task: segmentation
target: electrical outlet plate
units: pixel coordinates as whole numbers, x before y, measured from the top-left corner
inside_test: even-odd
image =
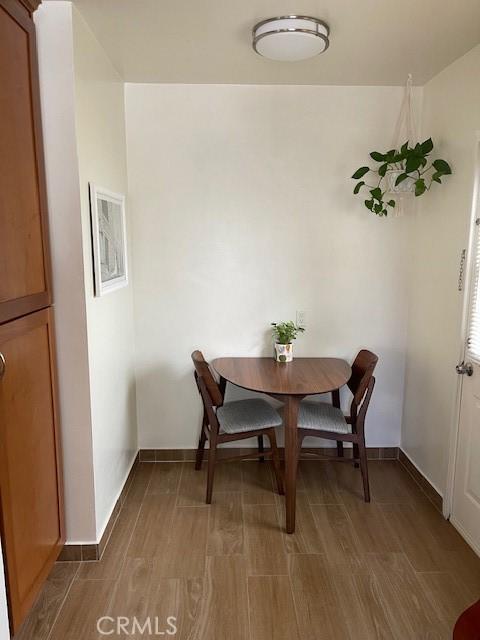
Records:
[[[304,328],[305,328],[306,324],[306,312],[303,310],[298,310],[296,313],[296,322],[297,326]]]

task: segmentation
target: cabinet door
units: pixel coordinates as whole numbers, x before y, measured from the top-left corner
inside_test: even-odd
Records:
[[[14,0],[0,0],[0,275],[0,323],[50,305],[48,251],[46,221],[46,199],[44,171],[34,24],[28,11],[21,3]]]
[[[12,628],[16,631],[24,618],[58,555],[64,542],[61,474],[58,437],[56,424],[55,379],[51,309],[45,309],[0,326],[0,432],[0,492],[3,545],[6,562],[8,597]]]

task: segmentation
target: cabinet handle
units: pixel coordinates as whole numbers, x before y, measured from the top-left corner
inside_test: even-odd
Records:
[[[5,373],[6,369],[6,363],[4,355],[0,351],[0,379],[2,379]]]

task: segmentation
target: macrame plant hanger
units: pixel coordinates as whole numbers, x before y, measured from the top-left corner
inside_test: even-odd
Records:
[[[412,80],[412,75],[408,74],[404,95],[399,115],[397,121],[392,142],[392,148],[399,150],[402,144],[408,141],[410,146],[414,146],[417,141],[417,133],[413,103]],[[392,170],[389,180],[389,190],[395,197],[396,203],[395,212],[395,216],[400,216],[404,215],[407,203],[411,203],[414,189],[414,181],[408,179],[403,182],[397,187],[395,187],[395,180],[401,171],[396,172]]]

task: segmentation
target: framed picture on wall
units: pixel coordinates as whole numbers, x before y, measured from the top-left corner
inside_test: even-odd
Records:
[[[99,187],[91,183],[89,187],[90,195],[90,204],[92,239],[93,268],[95,296],[100,296],[128,285],[125,207],[125,196]]]

